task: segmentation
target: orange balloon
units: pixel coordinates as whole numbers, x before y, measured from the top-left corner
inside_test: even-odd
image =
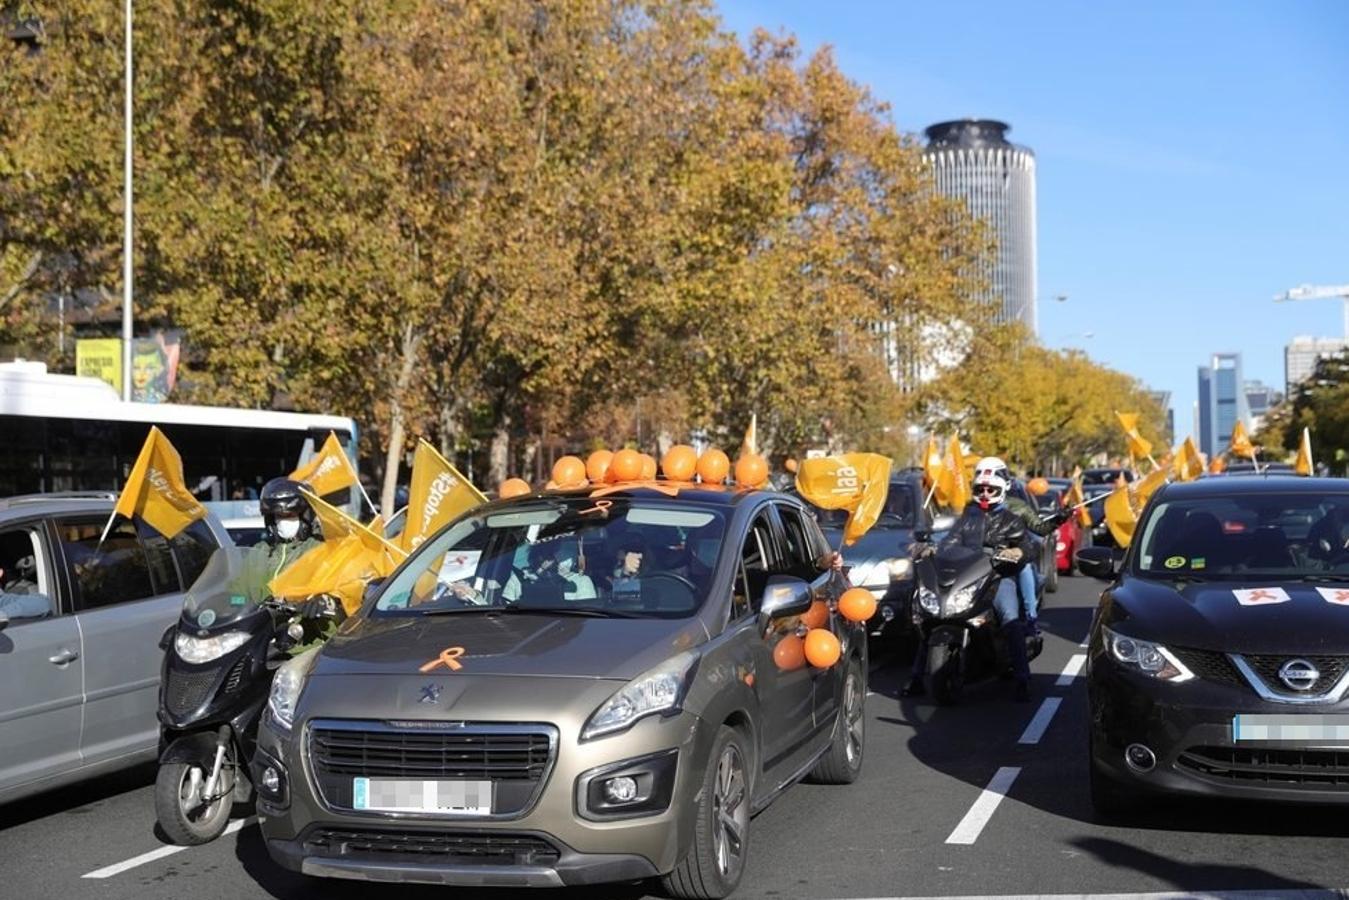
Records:
[[[696,451],[692,447],[685,445],[675,445],[666,452],[661,461],[661,470],[667,480],[682,482],[692,481],[696,473],[697,457]]]
[[[648,454],[641,454],[641,471],[640,478],[643,480],[655,480],[658,469],[656,461],[653,457]]]
[[[838,639],[828,630],[821,628],[809,630],[804,641],[804,651],[806,659],[814,666],[818,668],[827,668],[835,664],[841,656],[841,645]]]
[[[586,482],[586,467],[584,462],[576,456],[568,455],[560,458],[554,463],[552,470],[552,479],[559,487],[564,488],[583,486]]]
[[[767,481],[769,472],[767,462],[761,455],[750,453],[741,456],[735,465],[735,480],[739,485],[753,488],[761,486]]]
[[[498,490],[498,496],[502,499],[507,499],[528,494],[531,492],[531,488],[527,481],[514,477],[505,480],[500,483]]]
[[[799,466],[798,461],[793,458],[788,458],[783,465],[788,472],[795,474],[798,470]]]
[[[854,587],[845,592],[840,598],[838,604],[839,612],[848,620],[854,622],[863,622],[868,620],[875,614],[877,607],[877,602],[873,594],[864,588]]]
[[[619,482],[639,480],[642,473],[642,455],[633,449],[623,449],[616,452],[610,463],[609,472],[614,480]]]
[[[1048,492],[1050,485],[1048,481],[1042,477],[1031,478],[1027,485],[1027,489],[1032,495],[1041,496]]]
[[[699,457],[696,468],[697,473],[702,483],[720,485],[724,482],[730,470],[730,460],[724,452],[715,448],[706,451]]]
[[[604,482],[613,457],[613,452],[606,449],[593,451],[588,457],[585,464],[586,474],[590,481],[597,484]]]
[[[800,616],[800,622],[809,629],[819,628],[827,624],[829,613],[827,605],[822,601],[817,600],[812,603],[808,611]]]
[[[805,663],[806,659],[803,640],[794,634],[787,634],[780,639],[774,648],[773,653],[774,662],[781,669],[785,671],[791,671],[801,668]]]

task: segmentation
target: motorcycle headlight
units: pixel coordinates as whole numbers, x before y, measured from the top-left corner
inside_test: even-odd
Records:
[[[597,708],[589,718],[581,733],[581,739],[586,740],[624,730],[643,717],[654,714],[667,714],[679,711],[699,656],[691,651],[685,651],[633,679]]]
[[[906,578],[910,576],[913,567],[912,560],[905,558],[892,558],[885,561],[886,567],[892,580],[898,580]]]
[[[929,588],[921,587],[918,592],[918,598],[919,604],[924,611],[934,616],[940,615],[940,600],[937,594]]]
[[[1178,683],[1190,680],[1195,676],[1163,645],[1134,638],[1120,634],[1107,627],[1102,630],[1108,651],[1113,659],[1127,667],[1159,680]]]
[[[973,605],[978,584],[964,587],[954,592],[950,597],[947,603],[947,614],[958,614],[968,611]]]
[[[174,639],[174,648],[177,655],[186,662],[194,664],[203,664],[219,658],[239,648],[249,641],[251,635],[244,631],[231,631],[205,638],[201,638],[179,631]]]
[[[279,667],[272,682],[268,702],[268,710],[274,722],[288,731],[293,727],[296,706],[308,674],[317,658],[317,653],[320,648],[316,647],[289,660]]]

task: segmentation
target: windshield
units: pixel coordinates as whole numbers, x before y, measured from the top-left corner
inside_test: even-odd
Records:
[[[380,595],[374,614],[398,615],[485,610],[544,610],[562,613],[677,618],[694,614],[707,594],[724,533],[723,515],[719,509],[670,502],[580,497],[522,503],[463,518],[420,549]]]
[[[1262,493],[1241,496],[1213,497],[1159,503],[1145,524],[1136,565],[1140,574],[1210,578],[1261,576],[1303,577],[1324,573],[1349,573],[1349,494]]]
[[[1039,495],[1033,495],[1035,506],[1040,513],[1049,513],[1057,511],[1063,504],[1062,499],[1062,494],[1059,490],[1051,489]]]
[[[906,483],[891,483],[887,497],[885,507],[875,527],[879,529],[890,528],[915,528],[917,506],[912,488]],[[830,510],[816,509],[817,520],[823,528],[843,528],[848,518],[848,510]]]
[[[182,617],[200,628],[206,629],[228,624],[256,610],[261,601],[268,597],[265,570],[249,562],[266,553],[266,544],[261,544],[257,549],[231,546],[217,549],[185,595]]]

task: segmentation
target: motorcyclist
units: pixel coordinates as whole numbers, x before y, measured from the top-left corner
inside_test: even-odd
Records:
[[[262,540],[248,549],[243,555],[239,571],[229,583],[232,603],[237,596],[239,604],[260,601],[270,596],[270,582],[303,555],[321,543],[314,535],[315,515],[298,482],[283,477],[272,479],[264,485],[260,494],[259,505],[265,528]]]
[[[999,457],[985,457],[976,463],[973,485],[974,504],[968,504],[943,542],[992,551],[996,570],[1001,576],[994,603],[1011,661],[1017,700],[1029,700],[1029,666],[1025,646],[1026,634],[1038,634],[1038,602],[1034,573],[1029,563],[1030,546],[1028,531],[1043,536],[1051,534],[1071,515],[1069,511],[1060,509],[1043,518],[1024,501],[1007,495],[1012,481],[1009,469]],[[922,695],[926,653],[920,648],[911,682],[903,691],[905,696]],[[1021,614],[1021,603],[1026,607],[1024,625]]]

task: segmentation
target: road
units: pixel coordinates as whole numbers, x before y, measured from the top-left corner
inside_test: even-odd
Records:
[[[1046,632],[1045,653],[1035,662],[1034,702],[1013,704],[1005,682],[973,690],[961,707],[937,709],[931,702],[899,699],[905,668],[880,660],[872,673],[864,775],[848,788],[796,785],[753,822],[749,866],[737,898],[841,898],[1236,893],[1238,897],[1320,897],[1349,884],[1344,862],[1349,821],[1339,809],[1185,802],[1159,805],[1127,823],[1096,823],[1087,796],[1084,752],[1085,688],[1076,673],[1099,584],[1081,577],[1066,579],[1041,616]],[[0,808],[0,897],[65,899],[190,898],[197,900],[304,897],[418,900],[446,897],[505,898],[513,893],[309,881],[271,866],[256,828],[248,824],[210,846],[182,850],[167,847],[155,836],[151,769],[147,767]],[[636,900],[649,896],[641,886],[619,886],[552,893],[560,900]]]

